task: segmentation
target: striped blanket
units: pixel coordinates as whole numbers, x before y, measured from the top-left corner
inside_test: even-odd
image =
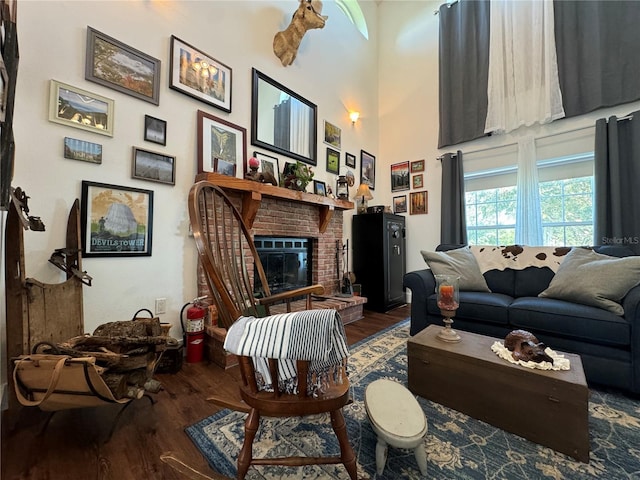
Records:
[[[321,388],[331,374],[334,381],[340,382],[341,366],[345,365],[349,353],[342,321],[337,311],[330,309],[316,309],[268,316],[263,318],[249,317],[241,317],[229,328],[224,345],[225,350],[236,355],[249,356],[253,358],[260,389],[272,390],[273,386],[268,367],[267,358],[280,359],[279,385],[282,390],[295,393],[297,381],[296,360],[310,360],[309,376],[318,379],[309,387],[312,391]]]

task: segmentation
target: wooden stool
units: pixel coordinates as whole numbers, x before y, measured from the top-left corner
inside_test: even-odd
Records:
[[[413,449],[420,472],[424,477],[427,472],[426,452],[423,443],[427,430],[427,422],[424,412],[411,392],[399,383],[384,378],[373,382],[367,386],[365,393],[365,408],[373,428],[377,436],[376,455],[376,466],[378,475],[382,475],[386,462],[388,445],[398,448]]]

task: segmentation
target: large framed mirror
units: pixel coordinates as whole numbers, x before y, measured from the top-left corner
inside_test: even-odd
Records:
[[[316,105],[257,70],[252,68],[252,119],[251,144],[279,153],[308,164],[317,165],[317,109]]]

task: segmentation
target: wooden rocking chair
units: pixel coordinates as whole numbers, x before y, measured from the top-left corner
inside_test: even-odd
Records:
[[[275,465],[298,466],[314,464],[344,464],[351,478],[357,479],[357,471],[355,455],[348,439],[342,408],[350,402],[349,382],[344,371],[341,383],[331,384],[316,396],[308,395],[306,382],[310,362],[301,360],[296,361],[298,384],[297,393],[285,393],[279,390],[278,382],[274,382],[274,391],[270,392],[258,389],[253,359],[249,356],[239,356],[242,381],[240,388],[241,403],[229,399],[212,397],[207,400],[224,407],[247,412],[244,443],[238,458],[237,478],[244,478],[250,465]],[[271,296],[260,259],[254,246],[252,238],[239,212],[222,190],[210,182],[202,181],[193,185],[189,194],[189,214],[200,261],[210,290],[217,307],[221,325],[228,329],[241,316],[263,317],[269,314],[269,306],[279,302],[286,302],[289,310],[289,302],[293,297],[307,296],[307,310],[311,309],[311,294],[323,294],[324,288],[319,284]],[[308,457],[252,458],[252,446],[261,416],[276,417],[303,416],[312,415],[330,412],[331,423],[339,442],[340,456]],[[254,268],[264,294],[262,298],[255,298],[250,273]],[[270,357],[268,361],[270,376],[274,379],[279,378],[279,361]]]

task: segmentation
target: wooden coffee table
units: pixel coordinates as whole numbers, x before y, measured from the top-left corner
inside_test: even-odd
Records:
[[[408,387],[413,393],[560,452],[586,463],[589,461],[588,391],[581,360],[578,355],[560,352],[570,360],[571,368],[567,371],[547,371],[519,366],[498,357],[490,348],[494,342],[504,340],[457,330],[462,339],[460,343],[447,343],[436,338],[437,333],[444,327],[431,325],[408,340]]]

